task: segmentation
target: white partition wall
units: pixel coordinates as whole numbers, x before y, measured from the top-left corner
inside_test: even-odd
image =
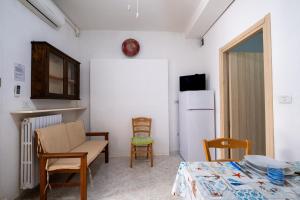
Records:
[[[102,59],[100,60],[91,60],[90,69],[90,123],[92,131],[109,131],[110,146],[110,156],[129,156],[130,144],[130,140],[132,136],[132,132],[131,121],[132,117],[145,116],[152,118],[152,135],[154,139],[154,155],[169,155],[169,136],[168,101],[168,61],[159,59],[152,60],[136,59]]]

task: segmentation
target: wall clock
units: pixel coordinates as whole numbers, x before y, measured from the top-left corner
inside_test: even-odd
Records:
[[[139,53],[140,47],[139,42],[137,40],[133,39],[129,38],[131,39],[126,39],[122,44],[122,50],[125,55],[129,57],[131,57],[135,56]]]

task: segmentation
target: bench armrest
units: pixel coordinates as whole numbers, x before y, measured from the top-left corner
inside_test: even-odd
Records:
[[[40,154],[41,157],[45,159],[58,158],[81,158],[86,157],[88,153],[86,152],[68,152],[64,153],[44,153]]]
[[[108,141],[108,138],[109,132],[88,132],[87,131],[86,136],[103,136],[106,138],[104,139]]]

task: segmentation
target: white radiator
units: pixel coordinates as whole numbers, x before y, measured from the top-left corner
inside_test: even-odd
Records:
[[[21,128],[21,152],[20,159],[21,157],[20,177],[21,189],[29,189],[33,188],[39,184],[39,174],[38,161],[34,141],[34,130],[40,128],[46,127],[50,125],[57,124],[62,122],[62,114],[56,114],[58,115],[53,115],[38,117],[30,118],[26,118],[22,121]]]

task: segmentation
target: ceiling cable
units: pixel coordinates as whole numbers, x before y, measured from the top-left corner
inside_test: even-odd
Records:
[[[235,1],[236,0],[233,0],[226,8],[217,18],[211,25],[208,29],[201,37],[202,40],[205,36],[211,29],[216,23],[224,14],[231,6]]]
[[[129,12],[131,9],[131,1],[129,0],[128,3],[127,8]]]
[[[137,19],[139,16],[139,0],[137,0],[137,4],[136,17]]]

